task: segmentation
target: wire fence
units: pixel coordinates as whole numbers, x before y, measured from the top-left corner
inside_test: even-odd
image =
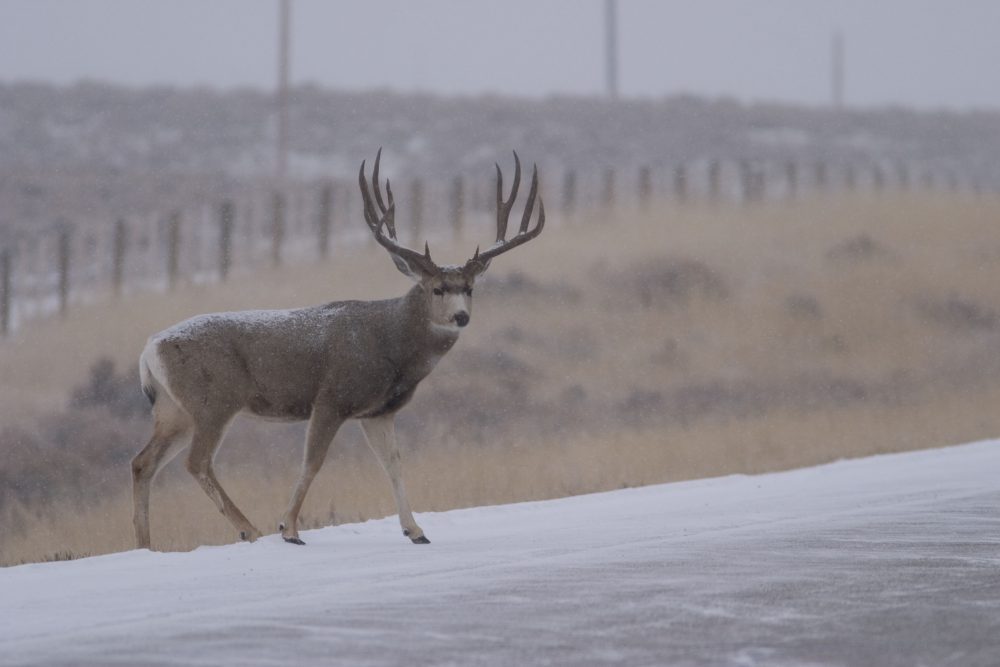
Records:
[[[22,236],[0,249],[0,336],[6,336],[38,318],[64,315],[72,308],[101,299],[137,293],[169,291],[181,285],[219,282],[281,264],[331,260],[372,240],[361,213],[361,196],[356,182],[292,183],[280,189],[261,188],[239,198],[220,201],[215,205],[109,220],[103,225],[74,226],[69,220],[48,231]],[[679,205],[699,202],[744,204],[855,190],[874,192],[928,190],[978,193],[983,189],[967,169],[894,162],[845,163],[719,159],[707,159],[689,163],[579,169],[541,175],[542,192],[556,218],[567,223],[583,212],[623,206],[649,207],[654,201],[670,201]],[[495,183],[470,183],[458,175],[448,182],[430,183],[415,177],[396,187],[401,242],[420,247],[427,233],[462,238],[472,225],[488,224],[495,211]]]

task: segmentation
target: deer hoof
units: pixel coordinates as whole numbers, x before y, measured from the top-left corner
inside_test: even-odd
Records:
[[[415,544],[431,544],[430,540],[424,536],[420,536],[415,538],[411,538],[411,541]]]
[[[297,545],[304,546],[306,543],[297,537],[283,537],[284,541],[288,543]]]

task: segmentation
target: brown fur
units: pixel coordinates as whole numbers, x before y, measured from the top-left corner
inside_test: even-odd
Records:
[[[515,152],[515,174],[510,197],[503,201],[501,172],[497,165],[497,242],[483,253],[477,251],[464,267],[440,267],[433,262],[427,245],[423,255],[396,243],[392,191],[386,186],[388,206],[384,203],[378,176],[381,148],[373,166],[374,197],[369,190],[363,162],[359,174],[365,219],[377,242],[387,250],[398,269],[417,283],[404,297],[380,301],[344,301],[305,309],[209,314],[181,322],[150,339],[139,362],[143,389],[154,403],[155,428],[151,440],[133,461],[134,525],[138,547],[149,547],[149,487],[159,468],[182,449],[190,433],[187,468],[243,539],[252,541],[261,535],[226,494],[213,471],[212,460],[230,422],[241,411],[266,419],[289,421],[309,419],[303,468],[280,529],[286,541],[302,544],[297,531],[298,516],[310,484],[319,471],[335,433],[346,419],[359,419],[368,444],[390,478],[404,534],[417,543],[429,542],[412,517],[404,487],[392,416],[411,399],[417,387],[455,343],[459,330],[470,322],[472,290],[476,277],[486,270],[491,259],[538,236],[544,227],[544,206],[538,198],[538,222],[532,230],[528,227],[539,187],[535,168],[518,235],[506,240],[507,219],[519,189],[520,163]]]
[[[154,396],[154,436],[133,461],[134,522],[138,547],[150,547],[148,519],[149,486],[160,468],[190,443],[187,468],[243,538],[251,541],[261,535],[223,490],[210,465],[229,423],[239,412],[274,421],[310,421],[303,472],[281,527],[285,539],[299,542],[296,524],[301,504],[339,426],[348,419],[360,419],[373,449],[392,477],[392,467],[400,465],[393,429],[363,423],[389,419],[410,400],[419,384],[456,342],[459,330],[442,328],[453,314],[440,312],[442,296],[434,292],[446,284],[450,289],[471,290],[471,281],[439,275],[426,277],[401,298],[371,302],[347,301],[288,311],[250,311],[205,315],[182,322],[152,337],[141,357],[144,391]],[[400,520],[406,533],[414,541],[426,540],[406,507],[405,492],[401,492]],[[371,431],[392,442],[373,441]],[[394,490],[403,488],[400,480],[392,479]]]

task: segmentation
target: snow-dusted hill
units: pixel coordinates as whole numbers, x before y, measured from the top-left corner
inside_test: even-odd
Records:
[[[439,664],[983,665],[1000,665],[1000,442],[984,442],[960,447],[851,461],[786,473],[696,481],[544,502],[420,515],[432,546],[413,546],[400,535],[395,518],[304,533],[308,547],[291,547],[272,535],[259,542],[170,554],[131,552],[70,562],[30,565],[0,570],[0,664],[92,665]]]

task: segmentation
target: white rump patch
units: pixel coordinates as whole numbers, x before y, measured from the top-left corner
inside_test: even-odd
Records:
[[[176,404],[176,398],[170,389],[165,366],[159,352],[159,341],[155,336],[148,340],[140,356],[140,377],[142,386],[156,390],[162,388]]]

